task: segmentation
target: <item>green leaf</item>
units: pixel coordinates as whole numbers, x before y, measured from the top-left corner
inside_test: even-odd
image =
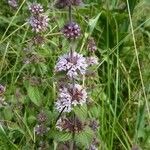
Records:
[[[92,117],[97,118],[98,118],[101,111],[101,108],[97,106],[94,106],[90,108],[89,113],[91,118],[94,118]]]
[[[75,140],[78,146],[79,145],[81,147],[83,147],[88,148],[92,141],[94,136],[94,134],[92,130],[90,128],[86,127],[85,131],[75,135]]]
[[[86,120],[87,116],[87,106],[86,105],[80,106],[82,107],[78,106],[74,107],[74,111],[77,116],[83,121]]]
[[[41,98],[40,93],[38,89],[38,87],[33,86],[29,85],[27,89],[28,95],[32,102],[38,106],[40,106],[41,102]]]
[[[71,133],[57,132],[56,131],[54,138],[55,141],[60,142],[65,142],[71,139],[72,138],[72,134]]]
[[[7,120],[11,120],[13,116],[13,115],[12,111],[10,107],[5,107],[4,112],[3,110],[4,118]]]
[[[100,16],[101,16],[101,11],[96,17],[89,20],[89,29],[90,33],[92,33],[94,29],[95,28]]]
[[[36,117],[32,115],[28,117],[28,123],[31,124],[32,124],[36,121]]]

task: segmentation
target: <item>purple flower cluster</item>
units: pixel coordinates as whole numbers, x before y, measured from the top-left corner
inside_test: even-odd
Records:
[[[65,118],[67,117],[62,117],[57,121],[56,126],[56,128],[60,131],[76,132],[78,133],[82,131],[83,131],[85,124],[81,122],[79,118],[76,117],[74,121],[73,117]]]
[[[68,6],[72,6],[70,5],[76,6],[80,5],[82,2],[81,0],[57,0],[55,6],[60,9],[63,8],[67,7]]]
[[[43,6],[41,6],[41,5],[37,3],[34,3],[30,5],[29,6],[28,8],[32,15],[29,19],[29,21],[28,21],[31,27],[32,27],[32,31],[36,32],[37,33],[46,31],[47,27],[48,27],[48,23],[49,19],[48,16],[47,16],[43,14],[40,13],[43,13],[44,9],[43,11]]]
[[[59,90],[59,95],[57,100],[55,104],[57,110],[60,112],[63,110],[63,112],[71,112],[72,108],[72,106],[81,105],[82,105],[86,103],[87,95],[86,91],[81,85],[77,84],[69,84],[68,87],[65,87]]]
[[[30,4],[28,8],[29,10],[32,14],[39,15],[41,13],[43,13],[44,9],[43,11],[43,6],[40,4],[36,3],[32,3],[31,6]]]
[[[88,150],[98,150],[98,148],[97,148],[100,143],[100,141],[96,138],[94,137],[90,145]]]
[[[48,129],[44,124],[39,124],[41,125],[37,125],[35,128],[35,133],[38,135],[42,136],[48,132],[49,131],[49,127]]]
[[[69,52],[69,53],[64,55],[59,58],[57,63],[55,67],[55,71],[58,72],[62,71],[66,71],[68,77],[73,78],[77,77],[79,74],[84,75],[86,72],[86,70],[88,66],[86,62],[86,60],[83,56],[82,54],[78,54],[77,52],[72,52],[74,53]]]
[[[35,33],[42,32],[46,31],[46,30],[48,26],[48,22],[49,20],[48,16],[42,15],[38,16],[31,16],[29,19],[29,24],[31,25],[32,29],[32,31],[37,32]]]
[[[38,122],[43,123],[47,120],[47,116],[46,115],[43,111],[39,113],[37,118]]]
[[[81,31],[80,27],[77,23],[73,22],[71,22],[67,24],[63,27],[62,32],[66,38],[71,40],[76,39],[81,35]]]
[[[89,150],[98,150],[98,148],[93,144],[91,144],[89,148]]]
[[[72,109],[71,104],[71,97],[69,93],[68,92],[67,88],[62,88],[64,89],[59,89],[59,93],[58,98],[55,104],[56,109],[60,112],[63,112],[61,111],[66,112],[71,112]]]
[[[97,65],[98,63],[98,58],[94,56],[89,56],[91,57],[87,57],[86,59],[88,66]]]
[[[39,45],[44,43],[44,37],[40,35],[35,35],[32,39],[32,40],[35,45]]]
[[[91,52],[95,52],[97,49],[96,44],[93,38],[89,38],[88,41],[88,46],[87,46],[89,51]]]
[[[11,7],[16,8],[18,7],[18,4],[16,0],[8,0],[8,3]]]
[[[47,116],[42,110],[38,115],[37,118],[38,123],[35,127],[35,133],[40,136],[42,136],[46,134],[46,133],[51,129],[46,126]]]
[[[1,84],[0,85],[0,95],[1,95],[5,92],[6,88]]]

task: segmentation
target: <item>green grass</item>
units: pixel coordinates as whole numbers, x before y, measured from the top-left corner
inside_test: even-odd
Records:
[[[87,42],[88,36],[94,37],[98,48],[95,53],[99,59],[99,64],[97,68],[93,68],[96,73],[96,77],[91,79],[85,80],[84,85],[88,87],[89,95],[93,100],[95,105],[88,109],[86,107],[81,110],[75,110],[77,114],[81,114],[83,121],[88,115],[90,119],[94,117],[99,120],[100,126],[98,137],[100,142],[98,150],[130,150],[135,146],[143,150],[149,150],[150,144],[150,65],[150,4],[149,0],[92,0],[85,0],[85,6],[74,8],[73,13],[73,18],[80,24],[83,35],[74,46],[77,51],[87,55]],[[43,34],[45,38],[45,43],[41,46],[31,46],[30,41],[33,35],[30,28],[26,22],[26,18],[29,16],[26,1],[21,1],[17,10],[12,9],[4,0],[0,2],[1,7],[0,16],[0,84],[6,85],[6,91],[3,96],[8,105],[0,107],[0,150],[17,149],[21,150],[36,149],[39,145],[40,141],[45,141],[48,146],[47,150],[57,150],[59,143],[70,140],[73,137],[69,134],[63,134],[58,132],[54,129],[56,119],[58,114],[54,109],[54,102],[57,96],[57,87],[56,83],[59,77],[55,76],[54,67],[59,56],[69,50],[68,41],[64,39],[59,30],[67,20],[67,9],[60,10],[50,7],[54,2],[50,1],[49,10],[48,7],[49,1],[39,1],[43,5],[50,19],[48,31]],[[47,135],[41,138],[35,134],[34,128],[37,123],[36,116],[43,109],[48,116],[47,126],[51,128]],[[88,142],[92,134],[89,130],[87,134],[87,139],[84,139],[85,135],[81,135],[74,138],[82,145],[81,149],[85,149],[84,147]],[[35,55],[39,62],[26,64],[23,63],[24,59],[30,58]],[[39,83],[33,84],[33,77],[39,80]],[[29,49],[27,52],[23,49]],[[91,88],[93,84],[95,88]]]

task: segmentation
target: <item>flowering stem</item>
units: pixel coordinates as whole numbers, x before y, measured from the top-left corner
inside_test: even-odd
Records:
[[[70,150],[73,150],[74,148],[74,141],[75,131],[73,130],[72,140],[70,144]],[[71,24],[72,20],[72,8],[70,4],[69,9],[69,21]],[[70,41],[70,49],[71,59],[73,59],[73,53],[74,49],[73,51],[72,41]],[[73,123],[74,125],[73,125],[75,129],[75,115],[74,113],[73,116]],[[72,78],[72,83],[74,87],[75,84],[75,80],[76,79]],[[73,89],[74,89],[74,88],[73,87]],[[74,94],[74,91],[73,92]]]
[[[69,9],[69,22],[73,21],[72,20],[72,8],[70,4]]]

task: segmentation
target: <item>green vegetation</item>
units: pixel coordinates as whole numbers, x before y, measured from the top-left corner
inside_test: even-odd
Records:
[[[95,54],[99,59],[99,65],[91,71],[96,72],[95,78],[88,78],[84,83],[90,97],[94,102],[90,108],[84,107],[75,109],[75,114],[79,115],[81,120],[86,120],[87,115],[91,118],[96,118],[99,122],[100,126],[97,137],[99,141],[98,150],[136,150],[149,150],[150,148],[150,55],[150,0],[84,0],[84,4],[73,8],[72,15],[74,19],[80,26],[82,31],[82,35],[75,45],[77,51],[85,55],[88,54],[87,46],[88,42],[88,37],[92,36],[95,40],[97,47]],[[68,9],[58,9],[54,7],[55,2],[52,0],[39,0],[38,2],[42,4],[45,12],[49,19],[48,31],[42,33],[44,40],[43,44],[33,45],[33,36],[35,33],[31,31],[31,28],[27,22],[30,15],[28,8],[27,0],[20,0],[17,8],[10,7],[5,0],[1,0],[0,3],[1,8],[0,13],[0,84],[6,87],[5,92],[0,95],[0,150],[35,150],[42,146],[41,141],[44,142],[45,150],[60,150],[59,145],[73,139],[71,133],[60,132],[54,128],[59,113],[54,109],[54,103],[57,98],[57,83],[61,75],[56,76],[54,70],[55,65],[59,57],[67,52],[69,48],[68,42],[59,31],[68,20]],[[80,146],[79,150],[86,150],[91,138],[94,133],[89,128],[82,134],[74,136],[75,143]],[[47,132],[44,136],[40,136],[35,133],[35,126],[38,124],[37,117],[41,111],[45,113],[47,117],[47,121],[45,124],[48,128]]]

